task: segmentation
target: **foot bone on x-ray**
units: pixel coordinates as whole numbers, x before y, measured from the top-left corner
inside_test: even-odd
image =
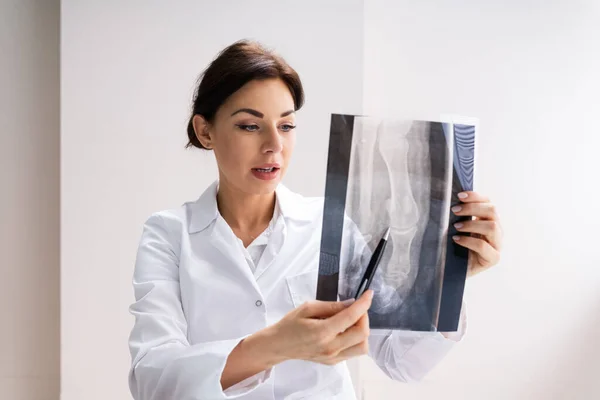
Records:
[[[417,273],[419,259],[411,256],[415,252],[410,249],[421,245],[421,235],[426,223],[424,216],[428,215],[428,188],[422,183],[415,186],[412,180],[429,174],[429,153],[426,144],[427,124],[414,123],[410,121],[386,121],[382,123],[375,119],[364,118],[356,127],[350,169],[349,192],[351,196],[347,205],[352,218],[365,234],[365,239],[375,245],[376,237],[371,237],[370,233],[378,234],[388,223],[391,228],[389,244],[382,260],[382,270],[378,272],[385,286],[394,288],[402,298],[407,296]],[[386,308],[393,308],[399,304],[388,295]],[[351,199],[357,199],[357,204],[352,203]]]
[[[371,118],[362,118],[355,120],[354,133],[352,144],[351,158],[349,168],[349,180],[347,208],[351,211],[353,220],[365,235],[365,240],[369,242],[372,238],[370,234],[373,230],[373,219],[371,215],[371,210],[373,206],[371,203],[371,194],[377,186],[374,177],[373,170],[377,132],[379,121]]]

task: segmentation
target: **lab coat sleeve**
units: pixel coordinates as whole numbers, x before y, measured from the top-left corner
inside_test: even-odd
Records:
[[[430,371],[434,369],[453,347],[455,343],[462,339],[466,331],[466,311],[463,303],[458,331],[449,333],[390,330],[371,330],[369,338],[369,355],[386,375],[394,380],[409,383],[420,382]]]
[[[129,376],[129,387],[135,400],[152,400],[175,399],[181,400],[202,399],[233,399],[249,393],[270,377],[271,370],[264,371],[223,391],[220,383],[220,379],[228,356],[241,340],[248,336],[226,340],[192,344],[187,341],[187,322],[184,315],[180,296],[179,275],[179,241],[181,237],[173,227],[167,224],[170,220],[158,213],[151,216],[145,223],[136,258],[133,282],[135,301],[130,307],[130,312],[135,316],[135,322],[129,338],[129,346],[132,360]]]

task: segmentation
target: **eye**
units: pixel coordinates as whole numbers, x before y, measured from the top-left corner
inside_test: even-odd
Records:
[[[283,125],[282,125],[280,129],[285,132],[289,132],[297,127],[295,126],[297,125],[285,124]]]
[[[254,132],[258,130],[259,129],[258,125],[253,124],[249,125],[245,124],[236,124],[236,126],[240,129],[250,132]]]

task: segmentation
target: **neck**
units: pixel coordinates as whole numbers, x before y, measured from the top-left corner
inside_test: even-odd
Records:
[[[252,235],[259,231],[264,230],[272,218],[276,199],[275,192],[264,194],[249,194],[234,187],[221,180],[219,185],[219,189],[217,195],[217,206],[219,211],[223,218],[234,231],[247,233]]]

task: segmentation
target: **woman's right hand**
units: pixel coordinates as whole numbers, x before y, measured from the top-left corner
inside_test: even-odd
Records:
[[[275,353],[276,358],[283,360],[292,359],[306,360],[328,365],[333,365],[350,358],[368,353],[368,339],[370,331],[367,311],[371,305],[373,294],[373,290],[368,290],[357,300],[350,304],[343,302],[309,301],[290,312],[275,324],[269,327],[270,350]]]
[[[306,360],[328,365],[333,365],[350,358],[368,353],[369,322],[367,312],[372,303],[373,291],[368,289],[355,303],[341,302],[309,301],[285,315],[280,321],[245,338],[230,353],[221,376],[221,385],[224,390],[241,381],[286,360],[295,359]]]

